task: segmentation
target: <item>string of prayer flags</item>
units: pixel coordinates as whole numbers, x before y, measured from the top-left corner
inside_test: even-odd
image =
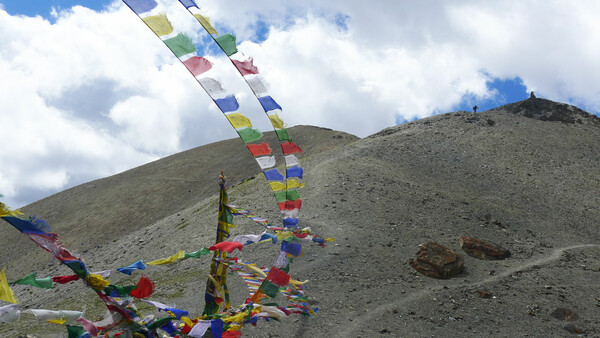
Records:
[[[153,0],[122,0],[126,5],[152,30],[184,65],[211,98],[220,111],[224,114],[241,139],[248,145],[250,151],[252,144],[264,138],[262,132],[253,127],[251,120],[246,116],[240,113],[240,103],[234,94],[224,89],[222,84],[212,73],[216,72],[208,57],[198,55],[200,49],[191,37],[178,27],[186,27],[177,21],[170,20],[167,8]],[[235,36],[230,34],[218,35],[207,16],[201,14],[195,2],[190,0],[181,0],[180,2],[210,36],[228,58],[238,54]],[[261,169],[265,171],[276,167],[277,161],[269,146],[258,153],[252,153]],[[248,75],[258,74],[258,69],[253,64],[253,60],[239,60],[236,67]],[[269,96],[265,96],[262,103],[263,107],[281,107]],[[276,126],[283,127],[283,122],[277,118]],[[179,14],[173,17],[180,18]]]

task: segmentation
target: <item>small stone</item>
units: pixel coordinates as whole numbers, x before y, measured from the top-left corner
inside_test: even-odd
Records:
[[[579,328],[578,328],[572,324],[569,324],[565,326],[564,329],[571,333],[578,334],[585,334],[585,332]]]
[[[574,312],[568,309],[564,308],[558,308],[553,311],[552,310],[551,316],[556,319],[565,321],[569,322],[574,320],[578,317],[577,316]]]
[[[488,299],[493,297],[492,293],[491,293],[487,291],[481,290],[476,292],[481,298],[485,298]]]
[[[440,279],[448,279],[458,274],[463,270],[464,258],[448,248],[441,245],[435,242],[429,242],[422,245],[418,251],[416,259],[410,259],[409,264],[417,271],[427,276]]]
[[[488,260],[498,260],[507,258],[511,255],[509,250],[505,249],[498,245],[493,243],[471,237],[463,236],[459,236],[459,242],[461,247],[468,255],[479,259]]]

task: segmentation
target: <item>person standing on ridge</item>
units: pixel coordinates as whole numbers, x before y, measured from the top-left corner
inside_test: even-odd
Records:
[[[472,108],[475,113],[476,113],[478,108],[476,104],[475,106],[472,107],[474,108]]]

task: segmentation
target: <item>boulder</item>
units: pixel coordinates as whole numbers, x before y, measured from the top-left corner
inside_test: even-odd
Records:
[[[464,236],[459,236],[459,242],[461,247],[468,255],[479,259],[488,260],[498,260],[507,258],[511,255],[510,251],[496,244],[476,238]]]
[[[418,251],[416,259],[410,259],[409,264],[417,271],[427,276],[440,279],[447,279],[452,277],[459,273],[463,270],[464,258],[450,249],[435,242],[429,242],[421,245]]]

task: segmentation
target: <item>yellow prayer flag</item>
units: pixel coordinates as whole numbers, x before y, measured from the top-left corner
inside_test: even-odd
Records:
[[[278,191],[285,190],[286,186],[283,182],[277,181],[271,181],[273,182],[269,182],[269,183],[271,187],[272,191]]]
[[[284,128],[284,123],[279,117],[277,113],[276,114],[268,115],[269,118],[273,127],[277,129],[281,129]]]
[[[216,34],[218,37],[218,33],[212,25],[211,26],[210,19],[207,17],[205,17],[199,14],[194,14],[194,16],[206,30],[209,34]]]
[[[235,113],[231,114],[225,115],[235,129],[242,128],[248,128],[246,127],[252,128],[252,125],[250,119],[243,115],[239,113]]]
[[[148,265],[160,265],[172,263],[176,261],[185,257],[185,252],[186,251],[182,250],[167,258],[164,258],[156,260],[146,263]]]
[[[11,211],[4,203],[0,202],[0,217],[9,216],[15,216],[23,215],[19,210]]]
[[[86,281],[90,286],[96,290],[100,291],[110,285],[110,282],[104,279],[101,275],[95,274],[90,274],[86,279]]]
[[[301,182],[295,179],[288,179],[286,182],[286,188],[288,189],[299,188],[303,188],[304,186],[305,185]]]
[[[47,322],[60,325],[65,324],[66,320],[65,319],[62,319],[58,320],[46,320],[46,322]]]
[[[10,288],[7,281],[5,272],[4,268],[0,274],[0,300],[3,300],[12,303],[16,304],[18,302],[13,292]]]
[[[155,32],[158,36],[162,36],[170,34],[173,32],[173,28],[166,15],[164,13],[159,15],[147,17],[142,19],[154,33]]]
[[[190,327],[193,327],[195,325],[191,319],[187,317],[183,316],[181,316],[181,320]]]

